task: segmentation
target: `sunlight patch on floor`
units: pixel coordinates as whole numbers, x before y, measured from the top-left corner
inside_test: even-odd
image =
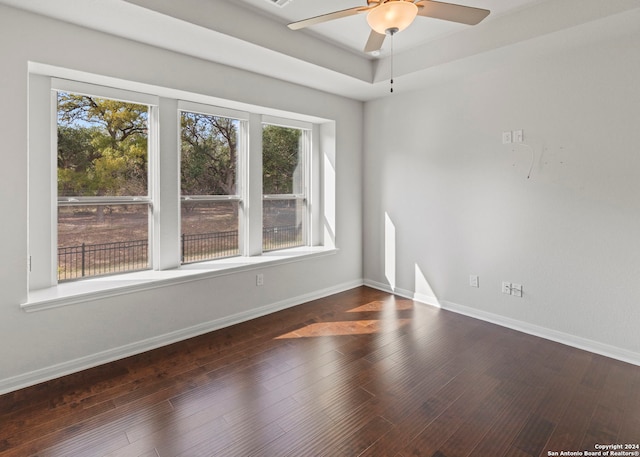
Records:
[[[409,310],[413,309],[413,304],[409,301],[395,301],[391,302],[383,301],[373,301],[366,304],[360,306],[347,311],[347,312],[351,313],[362,312],[381,312],[393,310],[394,311]]]
[[[410,319],[398,319],[393,321],[385,320],[368,320],[348,321],[326,322],[313,323],[299,329],[277,337],[276,339],[301,338],[311,337],[332,336],[362,335],[380,333],[384,333],[398,329],[410,323]]]

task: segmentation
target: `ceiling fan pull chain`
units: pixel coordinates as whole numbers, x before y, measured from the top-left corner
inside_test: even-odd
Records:
[[[390,88],[390,92],[393,93],[393,86],[394,80],[393,82],[394,66],[394,46],[393,48],[395,30],[391,29],[389,29],[389,33],[391,37],[391,41],[390,45],[391,49],[390,63],[391,67]]]

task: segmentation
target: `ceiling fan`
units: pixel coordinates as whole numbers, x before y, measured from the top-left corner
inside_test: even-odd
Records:
[[[372,30],[364,49],[367,53],[380,50],[387,34],[392,35],[405,29],[412,23],[416,16],[422,16],[471,25],[475,25],[484,19],[490,12],[489,10],[461,5],[430,0],[367,0],[367,6],[349,8],[313,17],[288,24],[289,29],[296,30],[324,22],[367,12],[367,20]]]

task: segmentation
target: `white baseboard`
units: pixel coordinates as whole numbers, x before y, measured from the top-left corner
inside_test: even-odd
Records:
[[[43,382],[131,356],[194,337],[291,307],[364,285],[362,280],[357,280],[326,288],[247,311],[147,339],[87,356],[47,367],[13,377],[0,380],[0,395]]]
[[[421,295],[408,290],[393,288],[386,284],[366,279],[363,283],[367,286],[391,293],[429,305],[508,328],[590,352],[635,365],[640,366],[640,353],[569,334],[528,323],[444,300],[439,300],[435,297]]]

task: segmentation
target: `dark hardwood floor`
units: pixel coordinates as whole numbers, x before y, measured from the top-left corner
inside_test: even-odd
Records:
[[[595,451],[595,444],[640,443],[640,367],[634,366],[362,287],[110,364],[0,396],[0,456],[191,456],[404,456],[450,457],[471,456],[548,456],[550,451]]]

